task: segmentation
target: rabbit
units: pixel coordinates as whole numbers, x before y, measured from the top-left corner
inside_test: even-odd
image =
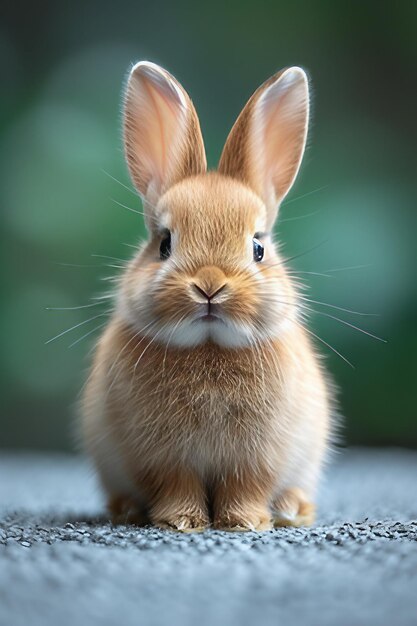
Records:
[[[128,263],[118,285],[112,317],[97,344],[82,403],[82,434],[106,493],[109,511],[113,518],[140,519],[143,511],[154,526],[185,532],[212,528],[244,531],[267,530],[280,525],[308,525],[314,522],[316,486],[330,442],[333,391],[321,360],[301,319],[297,287],[271,235],[280,205],[294,183],[305,148],[309,117],[309,92],[306,74],[299,66],[282,70],[261,85],[248,101],[229,134],[216,171],[208,171],[198,116],[187,93],[172,75],[154,63],[143,61],[133,66],[126,84],[123,117],[124,150],[132,181],[142,199],[149,238]]]

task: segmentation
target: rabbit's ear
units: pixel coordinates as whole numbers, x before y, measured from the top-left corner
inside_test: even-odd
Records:
[[[308,80],[305,73],[300,67],[293,67],[281,71],[265,82],[252,96],[238,118],[228,137],[220,160],[219,172],[237,178],[252,188],[265,202],[268,213],[268,227],[272,226],[280,203],[289,191],[294,181],[300,166],[305,146],[308,128],[309,108]]]
[[[183,178],[206,171],[206,161],[203,140],[197,115],[189,96],[175,78],[162,68],[150,62],[140,62],[135,65],[130,73],[125,94],[124,113],[124,141],[126,158],[132,179],[139,193],[151,203],[155,203],[163,192]]]

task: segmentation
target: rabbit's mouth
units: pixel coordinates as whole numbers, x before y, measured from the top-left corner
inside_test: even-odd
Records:
[[[202,315],[197,318],[193,321],[197,322],[201,321],[202,322],[210,322],[208,323],[216,322],[220,322],[224,323],[221,317],[210,312]]]
[[[246,347],[253,342],[253,329],[247,324],[238,323],[227,315],[208,312],[207,309],[198,313],[197,315],[183,316],[180,321],[163,324],[159,329],[150,334],[157,338],[157,341],[165,343],[170,347],[191,348],[210,342],[226,348],[235,348]]]
[[[200,309],[198,317],[194,321],[210,323],[216,322],[220,322],[224,323],[224,321],[219,313],[221,313],[221,305],[209,301],[206,305],[201,304],[197,307]]]

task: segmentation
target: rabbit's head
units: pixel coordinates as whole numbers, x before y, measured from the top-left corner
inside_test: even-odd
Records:
[[[134,330],[166,345],[189,348],[209,341],[228,348],[244,347],[281,336],[297,320],[296,292],[271,237],[271,231],[281,202],[290,189],[298,171],[305,146],[308,123],[308,83],[304,71],[296,67],[284,70],[269,79],[254,93],[235,123],[226,142],[217,172],[207,172],[204,147],[198,119],[190,98],[173,76],[153,63],[141,62],[134,66],[129,76],[124,104],[124,130],[125,152],[132,180],[142,198],[149,238],[129,265],[120,285],[117,308],[120,315]]]

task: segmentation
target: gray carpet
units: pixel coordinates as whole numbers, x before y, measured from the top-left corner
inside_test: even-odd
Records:
[[[63,456],[1,455],[0,461],[0,626],[133,625],[137,626],[216,625],[234,626],[291,624],[312,626],[417,625],[417,452],[355,450],[336,456],[327,471],[320,498],[319,518],[313,529],[280,529],[263,533],[225,533],[217,531],[186,535],[153,529],[110,525],[103,516],[103,504],[93,476],[86,463],[78,458]]]

